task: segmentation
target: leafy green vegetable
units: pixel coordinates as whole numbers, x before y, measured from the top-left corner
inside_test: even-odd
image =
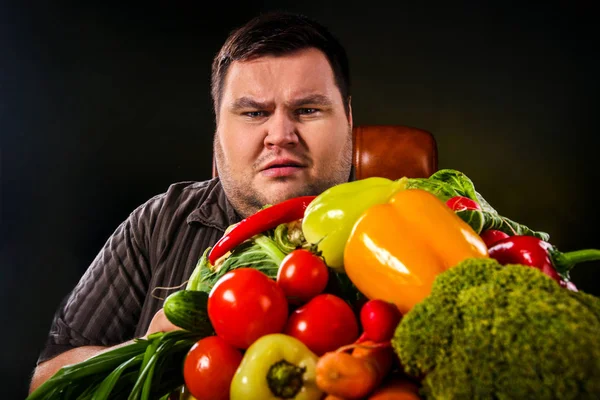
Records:
[[[477,202],[482,209],[481,211],[471,210],[457,211],[457,215],[470,225],[478,234],[488,229],[494,229],[502,231],[510,235],[529,235],[537,237],[545,241],[549,241],[549,234],[545,232],[535,231],[524,225],[499,214],[484,198],[475,188],[475,186],[471,179],[465,174],[459,171],[452,169],[440,169],[428,178],[400,178],[406,180],[406,189],[420,189],[428,191],[444,201],[456,196],[463,196],[471,199]]]
[[[468,259],[438,276],[433,284],[431,294],[404,316],[396,330],[392,345],[407,373],[422,379],[423,393],[427,398],[512,399],[600,399],[600,299],[581,292],[573,292],[561,287],[537,269],[520,265],[502,266],[492,259]]]
[[[109,351],[99,354],[87,360],[80,363],[63,367],[58,372],[45,382],[27,397],[27,400],[61,398],[66,392],[72,395],[64,398],[72,397],[81,394],[91,386],[98,385],[101,380],[103,375],[108,375],[115,369],[124,363],[130,362],[131,359],[144,353],[151,340],[138,340],[131,344]],[[73,382],[78,382],[85,383],[85,385],[72,385]],[[135,362],[129,365],[135,366]]]
[[[79,363],[65,366],[28,396],[26,400],[50,399],[149,399],[158,398],[169,394],[184,384],[183,375],[179,373],[186,354],[193,344],[204,336],[200,334],[181,330],[167,332],[159,332],[151,335],[146,339],[135,339],[133,343],[106,351]]]
[[[478,234],[489,229],[499,230],[506,233],[511,236],[516,235],[526,235],[533,236],[545,241],[549,241],[549,236],[546,232],[534,231],[524,225],[511,220],[496,213],[491,213],[487,211],[467,210],[460,210],[455,213],[474,229]]]
[[[242,267],[249,267],[259,270],[275,280],[279,266],[286,255],[295,249],[307,245],[302,233],[300,223],[285,223],[280,225],[273,229],[254,236],[236,247],[227,257],[221,260],[214,266],[207,260],[211,248],[206,249],[193,272],[185,289],[209,292],[217,281],[229,271]]]
[[[272,278],[276,277],[279,265],[286,254],[277,245],[274,239],[265,234],[255,236],[251,239],[237,246],[231,253],[222,263],[215,266],[210,265],[207,258],[208,251],[202,256],[195,270],[192,275],[192,279],[199,275],[199,279],[190,280],[187,288],[191,290],[197,290],[209,292],[217,281],[228,272],[237,268],[244,267],[250,267],[259,270]]]

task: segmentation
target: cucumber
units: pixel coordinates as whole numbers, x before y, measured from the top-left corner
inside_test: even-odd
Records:
[[[163,308],[165,315],[170,322],[183,329],[193,332],[203,333],[210,336],[214,331],[207,312],[208,293],[203,291],[191,290],[180,290],[169,295],[164,302]]]

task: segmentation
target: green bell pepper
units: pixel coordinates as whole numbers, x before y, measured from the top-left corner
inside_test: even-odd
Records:
[[[247,349],[241,362],[232,380],[230,388],[230,400],[261,400],[280,399],[313,400],[321,399],[323,392],[316,386],[316,366],[318,358],[308,347],[294,337],[279,333],[264,335],[258,339]]]
[[[344,247],[353,227],[361,214],[373,205],[385,203],[396,192],[405,188],[407,183],[407,178],[402,178],[394,181],[383,177],[370,177],[363,179],[344,183],[331,187],[316,197],[305,210],[302,226],[302,230],[308,243],[316,245],[328,266],[339,271],[343,271],[343,259]]]

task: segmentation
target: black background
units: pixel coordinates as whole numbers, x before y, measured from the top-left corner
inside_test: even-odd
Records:
[[[0,376],[3,382],[2,398],[22,398],[57,304],[72,288],[110,234],[132,209],[178,180],[204,180],[211,177],[211,143],[214,124],[209,93],[210,63],[229,31],[257,13],[275,9],[300,11],[328,25],[347,47],[351,63],[354,124],[402,124],[427,129],[436,135],[439,151],[439,168],[458,168],[472,178],[479,192],[503,215],[551,234],[551,241],[562,251],[599,246],[597,200],[593,193],[599,177],[597,164],[598,48],[590,2],[557,2],[547,5],[454,3],[396,2],[393,8],[373,1],[342,5],[323,2],[263,2],[258,4],[217,2],[209,7],[192,1],[171,1],[158,5],[120,6],[66,3],[2,5],[0,40],[1,229],[0,246],[1,352]],[[580,289],[600,295],[597,272],[600,262],[581,263],[571,275]]]

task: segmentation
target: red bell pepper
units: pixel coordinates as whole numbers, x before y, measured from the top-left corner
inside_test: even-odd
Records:
[[[502,264],[521,264],[537,268],[563,286],[571,289],[576,290],[575,286],[569,280],[569,271],[577,264],[586,261],[600,260],[600,250],[596,249],[586,249],[569,252],[561,252],[553,245],[536,237],[525,235],[515,235],[501,240],[492,245],[488,250],[489,256],[497,260]]]
[[[238,223],[218,241],[210,251],[208,259],[213,266],[217,260],[224,255],[246,240],[256,235],[276,227],[281,224],[291,222],[303,218],[305,209],[308,205],[316,196],[301,196],[286,200],[262,209]]]

